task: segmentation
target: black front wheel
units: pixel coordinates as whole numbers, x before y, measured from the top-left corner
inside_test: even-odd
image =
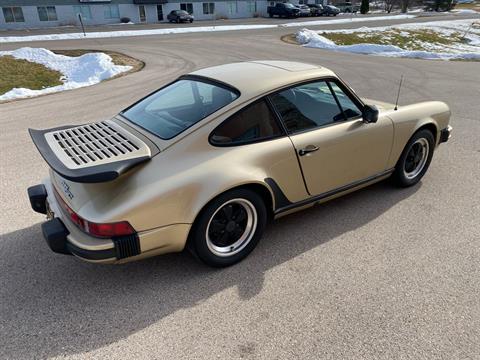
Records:
[[[255,248],[263,233],[267,220],[267,211],[263,199],[255,192],[245,189],[236,189],[225,193],[212,200],[200,213],[191,230],[187,246],[190,251],[206,264],[216,267],[224,267],[232,265],[243,259]]]
[[[432,159],[435,145],[435,141],[434,136],[431,131],[425,129],[419,131],[414,134],[405,147],[396,165],[392,178],[397,185],[402,187],[406,187],[414,185],[419,182],[426,172]]]

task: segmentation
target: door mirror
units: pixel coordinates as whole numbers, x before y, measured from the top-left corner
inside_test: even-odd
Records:
[[[378,119],[379,111],[375,105],[365,105],[363,109],[363,122],[366,123],[376,123]]]

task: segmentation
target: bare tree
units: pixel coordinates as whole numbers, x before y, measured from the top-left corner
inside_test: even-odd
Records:
[[[406,13],[409,5],[410,0],[400,0],[401,6],[401,11],[402,13]]]
[[[385,6],[385,10],[388,14],[389,13],[393,10],[394,6],[398,3],[398,0],[385,0],[384,4]]]

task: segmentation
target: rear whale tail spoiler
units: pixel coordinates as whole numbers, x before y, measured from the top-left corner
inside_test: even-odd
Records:
[[[43,130],[28,129],[33,142],[44,159],[53,170],[61,176],[74,182],[87,183],[95,183],[112,181],[136,166],[150,160],[159,150],[152,144],[148,145],[138,137],[111,120],[79,126],[66,126]]]

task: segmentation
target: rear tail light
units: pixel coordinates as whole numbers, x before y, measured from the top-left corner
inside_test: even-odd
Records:
[[[84,219],[71,209],[67,204],[55,190],[56,198],[62,208],[68,216],[70,220],[82,230],[92,236],[102,238],[108,238],[129,235],[135,234],[134,228],[126,221],[117,222],[111,223],[95,223]]]

